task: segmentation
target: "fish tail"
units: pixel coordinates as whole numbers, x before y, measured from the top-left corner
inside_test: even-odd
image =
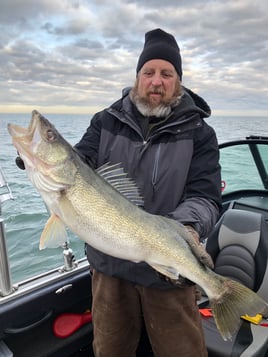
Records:
[[[216,325],[224,340],[231,339],[233,334],[237,331],[241,323],[240,317],[244,315],[254,316],[259,313],[263,312],[263,310],[267,307],[267,303],[253,291],[241,284],[235,281],[228,279],[224,278],[223,282],[224,292],[217,298],[211,299],[211,306]]]

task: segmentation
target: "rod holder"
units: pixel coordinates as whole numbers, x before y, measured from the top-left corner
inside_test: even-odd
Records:
[[[69,246],[68,242],[65,242],[63,246],[63,251],[64,265],[61,269],[60,267],[60,272],[63,272],[70,271],[77,267],[78,265],[78,263],[75,258],[73,251]]]

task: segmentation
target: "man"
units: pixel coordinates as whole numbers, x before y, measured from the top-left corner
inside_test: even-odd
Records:
[[[144,198],[144,209],[151,213],[170,217],[186,225],[190,233],[197,239],[204,239],[211,230],[217,219],[221,205],[221,185],[218,146],[214,130],[204,122],[204,118],[210,116],[210,109],[204,100],[181,85],[182,72],[180,50],[173,36],[158,28],[145,34],[145,43],[137,65],[137,77],[133,88],[124,91],[122,98],[112,105],[94,116],[89,127],[79,143],[75,146],[81,157],[93,167],[98,167],[108,162],[112,164],[121,163],[127,175],[135,180]],[[195,286],[189,281],[179,281],[179,287],[166,280],[145,263],[134,263],[106,255],[88,246],[87,255],[93,271],[92,283],[93,301],[94,350],[96,357],[131,357],[135,355],[140,336],[143,317],[154,355],[159,357],[198,356],[207,356],[199,314],[195,298]]]

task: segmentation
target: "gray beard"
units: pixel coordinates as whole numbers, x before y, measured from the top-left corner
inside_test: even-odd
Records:
[[[131,100],[136,106],[138,110],[144,117],[148,117],[152,116],[160,118],[161,117],[167,117],[171,112],[173,108],[179,104],[181,97],[181,96],[174,98],[167,104],[160,104],[157,106],[153,106],[151,105],[142,98],[139,97],[138,94],[131,90],[130,94],[130,98]]]

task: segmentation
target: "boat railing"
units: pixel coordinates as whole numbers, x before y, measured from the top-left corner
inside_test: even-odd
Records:
[[[4,220],[2,216],[2,205],[5,201],[14,199],[10,188],[4,177],[1,167],[0,168],[0,296],[6,296],[10,294],[14,291],[14,287],[12,286],[11,275],[8,256],[6,242],[5,231]]]

